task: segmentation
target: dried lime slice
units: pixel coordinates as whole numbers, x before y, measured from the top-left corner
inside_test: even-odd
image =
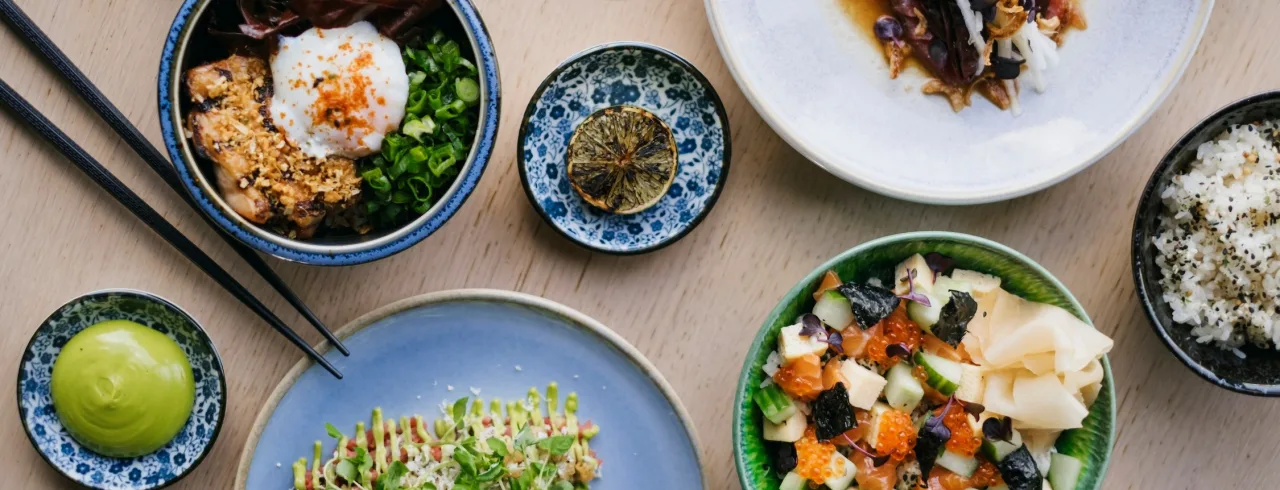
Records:
[[[674,180],[677,168],[678,154],[671,128],[650,111],[630,106],[616,106],[603,109],[587,117],[576,129],[570,141],[567,157],[567,174],[574,189],[590,204],[605,211],[620,214],[633,214],[653,206],[665,195]]]

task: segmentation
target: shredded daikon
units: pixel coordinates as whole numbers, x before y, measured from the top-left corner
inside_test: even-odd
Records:
[[[983,23],[983,19],[982,14],[973,10],[969,0],[955,0],[960,11],[969,34],[969,43],[974,46],[977,51],[980,55],[985,52],[986,46],[985,41],[982,35]],[[982,74],[985,68],[985,63],[979,63],[975,76]]]

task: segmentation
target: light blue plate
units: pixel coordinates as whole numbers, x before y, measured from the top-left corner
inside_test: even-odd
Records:
[[[24,353],[18,374],[17,391],[21,422],[32,444],[45,461],[68,478],[87,487],[106,490],[147,490],[165,487],[184,477],[202,461],[218,436],[223,421],[227,391],[221,361],[211,341],[195,320],[175,305],[159,297],[142,292],[127,290],[105,290],[84,295],[63,305],[38,327]],[[133,321],[163,333],[178,343],[190,361],[196,388],[196,397],[192,415],[186,425],[170,443],[156,452],[136,458],[112,458],[99,455],[83,447],[68,434],[57,417],[50,395],[50,380],[54,361],[68,340],[83,329],[100,322],[120,319]]]
[[[349,434],[357,421],[368,420],[373,407],[381,406],[388,417],[417,414],[434,419],[442,401],[474,396],[470,388],[478,388],[482,398],[518,399],[532,387],[544,388],[549,381],[559,382],[562,395],[575,390],[580,396],[579,417],[599,424],[602,432],[590,443],[603,462],[601,477],[590,486],[594,490],[618,490],[644,487],[668,490],[703,489],[701,464],[694,431],[681,404],[660,374],[631,346],[601,324],[569,308],[541,298],[510,292],[483,290],[463,290],[429,294],[394,303],[358,319],[343,328],[338,334],[353,353],[352,357],[333,356],[334,363],[347,376],[339,381],[306,359],[288,373],[259,414],[240,461],[236,486],[237,490],[284,490],[292,485],[291,464],[301,457],[310,457],[314,440],[326,441],[325,454],[332,454],[333,442],[326,434],[324,423],[331,422]]]
[[[729,169],[731,145],[727,114],[713,86],[693,65],[669,50],[642,43],[614,43],[595,47],[567,59],[546,78],[528,105],[521,128],[518,157],[522,183],[534,208],[556,231],[583,247],[612,254],[636,254],[657,250],[685,236],[710,212],[724,185]],[[578,125],[589,115],[601,109],[621,105],[637,106],[655,114],[672,128],[679,154],[679,169],[669,192],[654,206],[637,214],[621,215],[604,212],[585,202],[571,187],[565,175],[567,145]]]

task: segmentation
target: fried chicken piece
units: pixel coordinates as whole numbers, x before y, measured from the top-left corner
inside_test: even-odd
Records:
[[[354,161],[341,157],[315,159],[306,155],[273,126],[269,111],[272,86],[270,73],[265,60],[237,55],[188,70],[185,80],[193,105],[187,120],[187,130],[199,155],[213,162],[218,189],[233,210],[251,222],[271,226],[281,233],[294,238],[310,238],[328,215],[341,213],[358,203],[361,184]]]

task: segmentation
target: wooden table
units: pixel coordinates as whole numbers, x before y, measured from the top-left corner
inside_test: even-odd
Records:
[[[1176,361],[1154,336],[1137,304],[1128,261],[1131,219],[1141,187],[1160,156],[1194,122],[1226,102],[1280,85],[1280,66],[1273,62],[1280,38],[1270,36],[1280,3],[1222,0],[1186,76],[1149,123],[1107,158],[1073,179],[1032,196],[998,204],[957,208],[910,204],[879,196],[840,181],[804,160],[769,129],[738,91],[714,43],[700,0],[478,0],[500,55],[505,103],[497,152],[475,194],[447,226],[414,248],[393,258],[355,268],[316,268],[272,260],[272,265],[327,322],[335,327],[387,302],[431,291],[470,287],[509,289],[544,296],[602,320],[635,345],[666,375],[692,414],[702,442],[708,488],[738,489],[730,439],[731,401],[744,354],[761,321],[778,297],[818,263],[860,242],[897,232],[944,229],[981,235],[1019,249],[1051,270],[1073,290],[1102,330],[1116,339],[1113,361],[1119,400],[1119,438],[1105,488],[1274,488],[1270,469],[1280,462],[1280,407],[1273,401],[1232,394],[1201,381]],[[732,174],[716,209],[696,231],[668,249],[640,257],[621,258],[585,252],[550,230],[528,205],[515,168],[515,142],[521,113],[538,83],[560,60],[588,46],[615,40],[641,40],[671,48],[701,67],[725,99],[736,145]],[[154,292],[174,300],[202,321],[219,347],[227,369],[230,397],[225,429],[208,460],[175,489],[230,489],[238,457],[259,406],[300,354],[31,133],[0,115],[0,208],[0,275],[0,366],[14,370],[31,332],[44,317],[68,298],[99,288],[126,287]],[[155,89],[157,62],[178,0],[18,0],[19,4],[153,141],[160,145]],[[0,75],[281,313],[290,309],[85,106],[8,31],[0,28]],[[71,488],[26,445],[13,397],[0,397],[0,439],[9,443],[0,460],[1,488]],[[312,342],[319,339],[295,313],[283,316]],[[13,370],[0,378],[0,393],[15,393]]]

